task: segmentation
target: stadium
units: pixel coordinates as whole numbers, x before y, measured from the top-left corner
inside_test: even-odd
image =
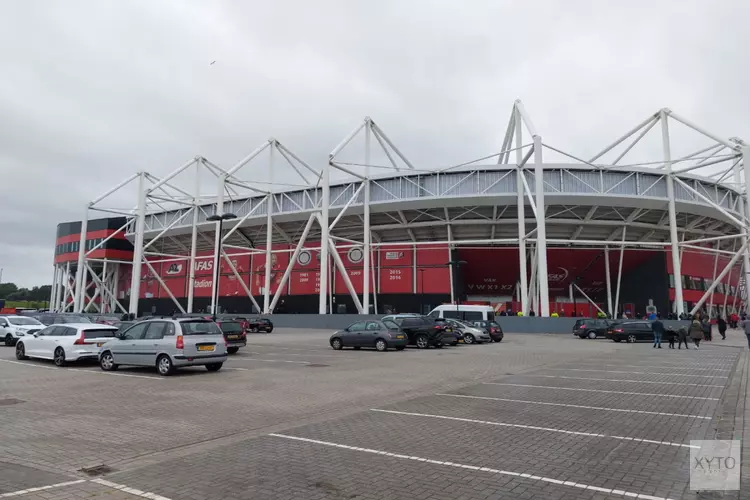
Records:
[[[545,143],[520,101],[514,102],[498,152],[456,165],[437,168],[416,167],[377,123],[367,117],[315,168],[273,137],[229,169],[223,168],[198,155],[165,176],[139,171],[86,205],[84,220],[58,225],[51,304],[58,311],[158,314],[221,311],[243,313],[355,313],[426,312],[438,304],[463,302],[492,304],[498,311],[540,315],[638,314],[655,307],[661,314],[710,311],[713,316],[745,307],[744,275],[748,270],[746,161],[750,150],[740,138],[722,139],[666,108],[658,111],[588,159]],[[643,143],[652,158],[627,162]],[[129,191],[127,209],[111,205]],[[692,148],[685,154],[676,154],[676,142]],[[676,129],[694,134],[683,140]]]

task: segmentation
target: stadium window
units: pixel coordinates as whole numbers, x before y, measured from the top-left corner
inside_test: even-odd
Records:
[[[669,288],[675,288],[675,281],[674,276],[673,274],[669,274]]]

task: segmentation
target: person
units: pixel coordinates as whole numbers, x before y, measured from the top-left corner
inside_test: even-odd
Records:
[[[735,313],[737,312],[733,312],[730,317],[730,324],[731,328],[737,328],[739,324],[739,316]]]
[[[654,335],[654,343],[653,348],[662,348],[661,344],[663,332],[665,331],[663,322],[659,319],[655,319],[651,325],[652,331]]]
[[[652,312],[653,313],[649,313],[647,319],[651,321],[653,321],[657,319],[657,315],[656,314]]]
[[[670,349],[674,349],[675,342],[676,338],[676,333],[672,327],[670,325],[667,330],[667,335]]]
[[[704,337],[706,341],[712,341],[712,326],[707,316],[703,316],[701,322],[704,333]]]
[[[746,320],[741,320],[740,325],[744,330],[745,333],[747,337],[749,347],[750,349],[750,321]]]
[[[726,321],[723,316],[720,316],[717,321],[718,329],[722,339],[726,339],[727,322]]]
[[[517,313],[518,318],[519,317],[521,317],[525,314],[522,313],[524,312],[519,310]]]
[[[529,316],[533,317],[537,315],[535,313],[534,310],[530,310],[529,315]]]
[[[703,327],[700,320],[698,315],[696,314],[690,326],[689,334],[692,339],[694,343],[694,348],[697,349],[699,348],[700,340],[704,337]]]
[[[555,311],[554,310],[550,316],[550,317],[554,318],[558,318],[559,316],[559,314]]]
[[[623,312],[622,317],[622,319],[626,319],[627,321],[628,317],[628,316],[626,312]]]
[[[680,326],[677,333],[678,343],[678,349],[681,349],[683,342],[687,350],[688,349],[689,349],[687,342],[688,332],[687,328],[684,326]]]

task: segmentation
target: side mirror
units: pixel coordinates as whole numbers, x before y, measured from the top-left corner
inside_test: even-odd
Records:
[[[36,338],[40,335],[38,333],[34,333],[33,336],[35,338]]]

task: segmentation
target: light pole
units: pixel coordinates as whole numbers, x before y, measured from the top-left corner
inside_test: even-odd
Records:
[[[213,321],[216,321],[218,309],[219,283],[222,251],[222,231],[223,221],[228,220],[236,219],[237,215],[230,213],[225,213],[221,215],[215,214],[208,216],[206,220],[210,222],[217,222],[218,226],[217,230],[219,235],[217,239],[218,245],[217,253],[219,254],[218,262],[214,270],[214,294],[213,301],[214,305],[212,313]]]
[[[454,268],[459,269],[461,265],[466,265],[468,261],[460,260],[452,260],[445,264],[450,267],[453,277],[454,289],[454,293],[456,302],[456,306],[457,318],[455,319],[460,319],[459,304],[460,306],[460,293],[456,290],[455,290],[457,282],[457,276],[454,272]]]

